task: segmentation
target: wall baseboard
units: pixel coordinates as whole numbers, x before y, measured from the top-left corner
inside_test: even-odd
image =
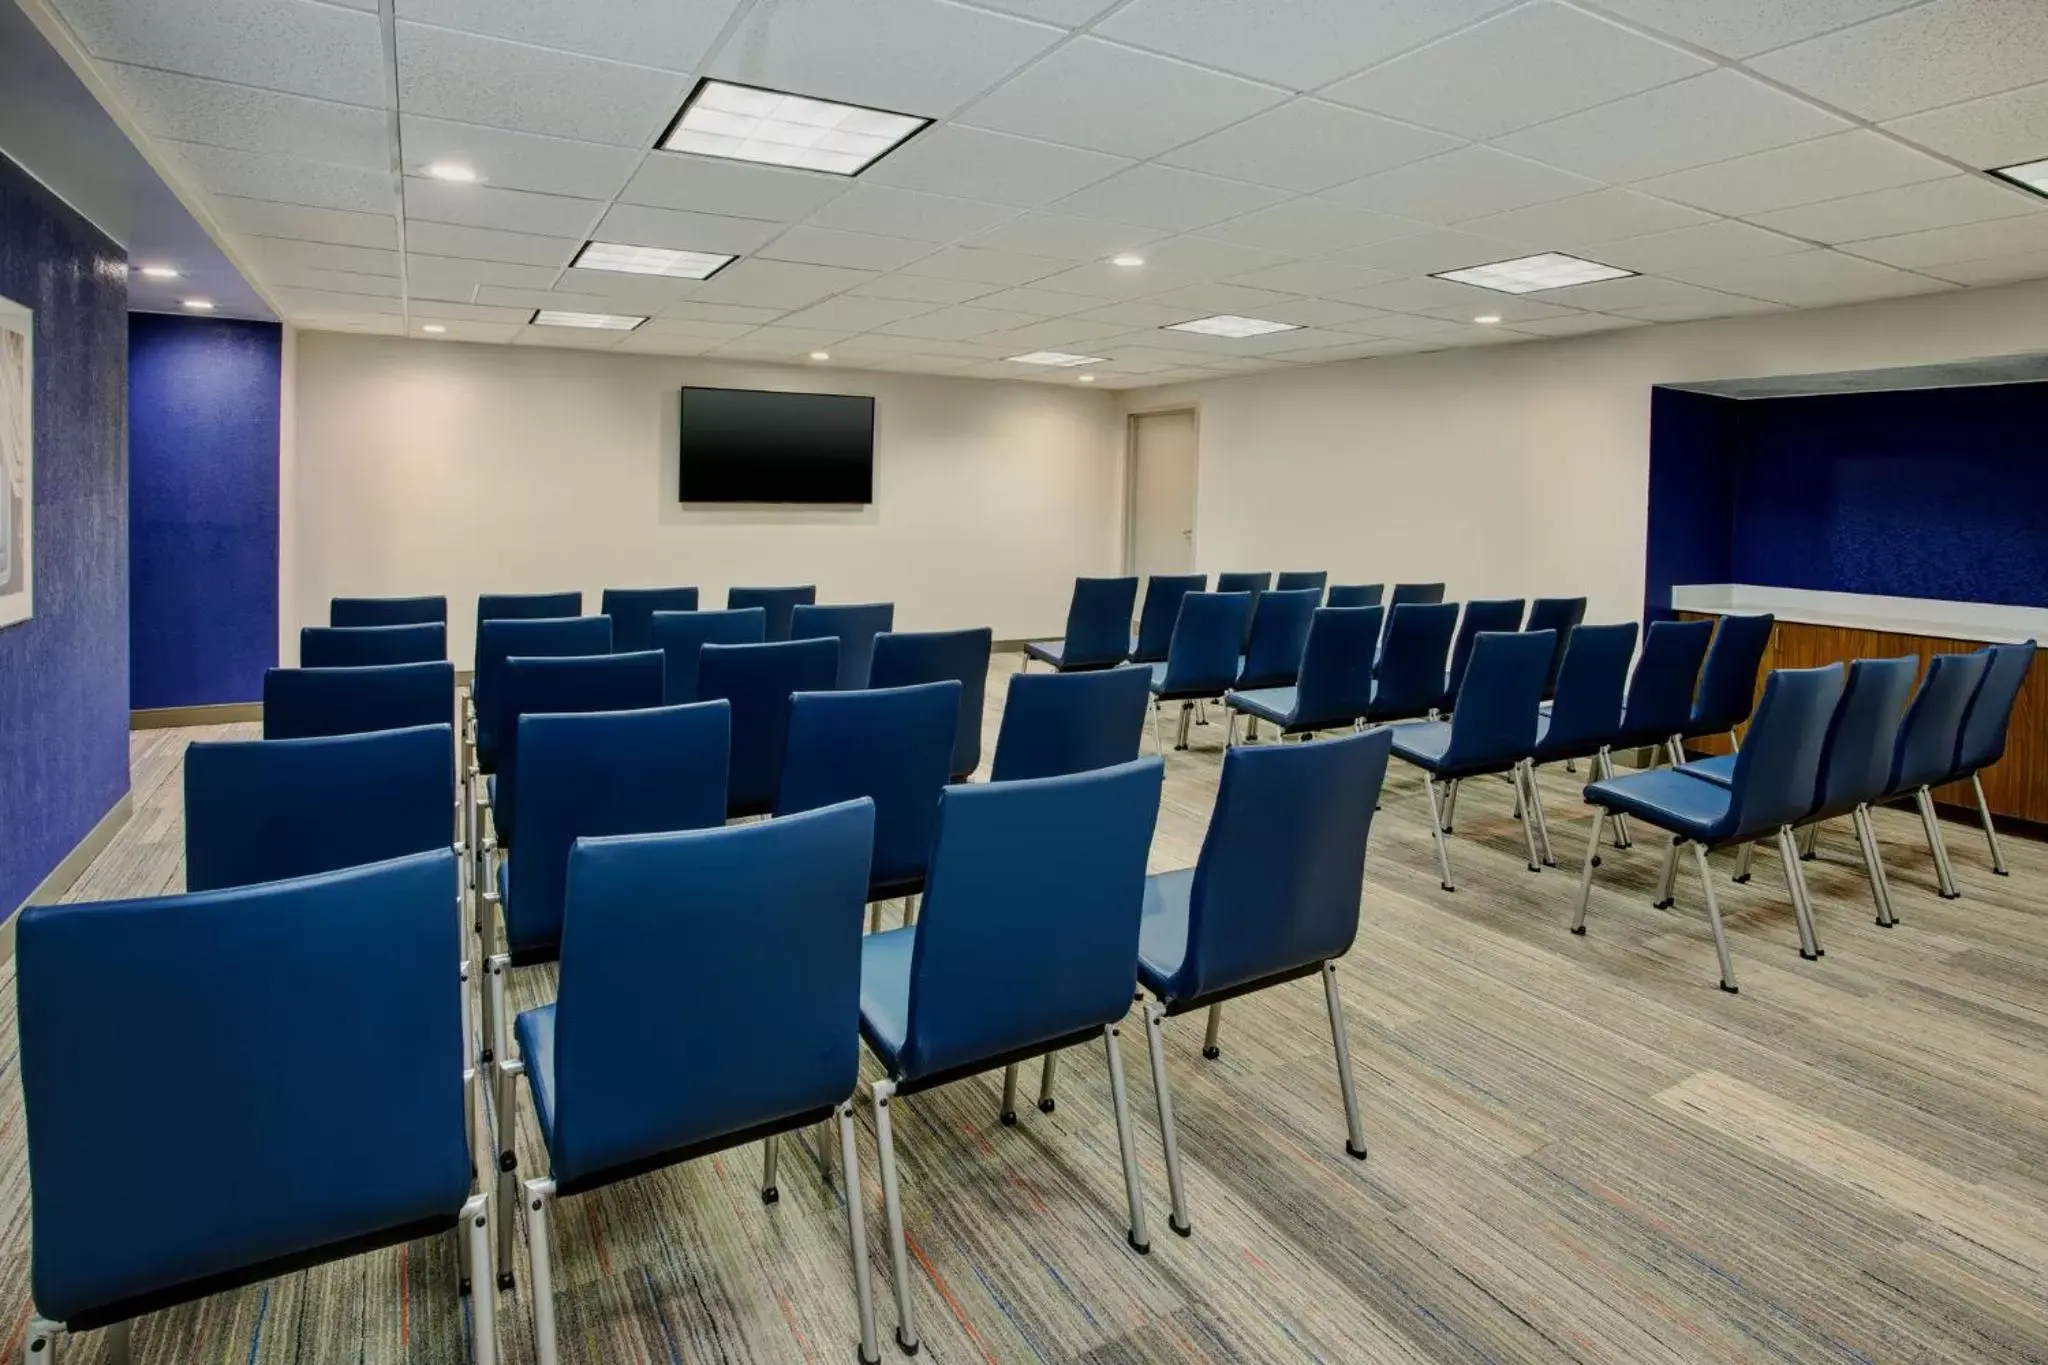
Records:
[[[115,803],[0,926],[0,964],[10,960],[14,953],[16,924],[20,910],[33,905],[52,903],[60,899],[72,887],[131,817],[133,810],[132,792],[124,791]]]
[[[143,709],[131,712],[131,730],[251,722],[261,722],[263,712],[260,701],[192,706]]]

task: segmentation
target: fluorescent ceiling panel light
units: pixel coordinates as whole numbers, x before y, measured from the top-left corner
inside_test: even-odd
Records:
[[[1218,315],[1169,325],[1161,330],[1172,330],[1239,339],[1299,329],[1298,325],[1232,315]]]
[[[827,172],[844,176],[855,176],[928,124],[929,119],[708,79],[698,84],[659,145],[659,149]]]
[[[437,335],[446,333],[446,329],[445,325],[429,323],[423,325],[421,329],[424,333]]]
[[[586,243],[572,262],[572,268],[652,275],[698,280],[706,279],[737,258],[733,255],[592,241]]]
[[[1635,272],[1559,253],[1542,254],[1438,273],[1433,277],[1515,295],[1632,276]]]
[[[538,310],[530,320],[531,325],[605,330],[630,331],[647,322],[647,317],[640,316],[602,314],[555,310]]]
[[[1055,367],[1070,367],[1091,364],[1105,363],[1104,358],[1052,351],[1039,351],[1007,357],[1008,362]]]
[[[180,278],[180,272],[173,267],[158,265],[140,267],[140,273],[147,278],[163,280]]]
[[[474,169],[464,164],[444,161],[438,161],[427,165],[424,169],[425,175],[438,180],[453,183],[475,183],[479,178]]]
[[[1496,314],[1486,314],[1474,317],[1473,322],[1480,325],[1495,325],[1501,323],[1502,317]]]
[[[182,306],[189,310],[200,311],[212,311],[216,306],[212,300],[194,298],[182,299]]]
[[[1995,169],[1992,174],[2037,194],[2048,196],[2048,159]]]

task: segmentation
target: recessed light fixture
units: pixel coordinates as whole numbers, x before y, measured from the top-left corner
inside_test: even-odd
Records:
[[[1136,254],[1126,253],[1112,257],[1111,263],[1121,268],[1139,268],[1145,264],[1145,257]]]
[[[1502,322],[1501,314],[1486,314],[1474,317],[1473,322],[1480,325],[1496,325]]]
[[[1520,294],[1632,276],[1635,272],[1559,253],[1541,254],[1439,273],[1432,277],[1511,294]]]
[[[213,301],[200,298],[189,298],[181,301],[183,307],[189,310],[198,311],[212,311],[216,306]]]
[[[424,167],[424,173],[431,178],[452,183],[475,183],[479,178],[475,170],[466,164],[444,161],[436,161]]]
[[[1053,351],[1039,351],[1007,357],[1008,362],[1054,367],[1072,367],[1104,362],[1104,358]]]
[[[530,320],[530,325],[602,330],[631,331],[646,322],[647,318],[643,316],[603,314],[556,310],[537,310]]]
[[[930,123],[930,119],[714,80],[700,80],[659,145],[660,149],[827,172],[845,176],[855,176]]]
[[[1299,329],[1299,325],[1232,315],[1218,315],[1166,326],[1161,330],[1172,330],[1232,338],[1245,338]]]
[[[1991,170],[1992,174],[2037,194],[2048,196],[2048,159]]]
[[[811,352],[809,358],[813,361],[822,362],[829,361],[831,357],[828,352],[820,350]]]
[[[1096,378],[1093,374],[1083,374],[1078,377],[1078,382],[1085,383],[1094,383]]]
[[[180,278],[182,273],[173,267],[161,265],[148,265],[140,268],[140,273],[145,277],[152,279],[166,280]]]
[[[586,243],[571,264],[572,268],[652,275],[699,280],[706,279],[737,258],[733,255],[592,241]]]
[[[445,325],[432,323],[422,324],[421,330],[425,333],[437,335],[446,333],[446,329]]]

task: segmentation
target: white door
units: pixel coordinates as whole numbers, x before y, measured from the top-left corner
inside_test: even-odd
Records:
[[[1195,566],[1194,528],[1197,457],[1197,422],[1192,410],[1134,415],[1131,441],[1129,571],[1139,575],[1191,573]]]

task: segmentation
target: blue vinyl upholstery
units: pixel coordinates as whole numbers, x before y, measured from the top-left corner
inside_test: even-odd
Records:
[[[613,649],[618,652],[637,652],[659,647],[654,643],[651,626],[653,614],[657,612],[695,612],[699,607],[699,590],[693,586],[650,588],[607,588],[602,591],[600,613],[612,621]]]
[[[464,1108],[456,862],[446,842],[437,852],[307,878],[225,891],[113,903],[33,906],[19,916],[16,980],[32,1211],[31,1285],[38,1312],[77,1325],[128,1301],[204,1291],[206,1280],[433,1220],[451,1227],[471,1188]]]
[[[1637,623],[1631,622],[1573,627],[1555,681],[1553,706],[1540,723],[1537,742],[1532,756],[1538,764],[1593,756],[1619,733],[1629,667],[1638,637]]]
[[[932,1078],[1112,1022],[1128,1012],[1132,997],[1146,861],[1159,803],[1163,768],[1156,756],[1096,772],[1034,780],[953,786],[943,791],[923,908],[914,927],[869,936],[862,942],[861,1030],[893,1078],[906,1082]]]
[[[500,844],[510,845],[516,840],[519,792],[526,780],[520,769],[519,750],[524,717],[542,714],[579,713],[652,709],[663,705],[663,655],[659,650],[625,654],[554,657],[514,657],[509,659],[495,703],[500,727],[497,776],[489,794],[494,828]]]
[[[1328,583],[1328,571],[1282,571],[1277,575],[1274,586],[1276,591],[1314,590],[1317,595],[1317,606],[1321,605],[1322,594]]]
[[[1309,631],[1320,601],[1320,589],[1276,589],[1261,596],[1235,686],[1243,689],[1291,686],[1298,676]]]
[[[2011,716],[2019,691],[2027,680],[2036,652],[2035,641],[1992,646],[1985,674],[1965,713],[1951,770],[1955,778],[1965,778],[1995,764],[2003,757]]]
[[[1150,668],[1135,665],[1091,672],[1066,674],[1013,674],[1010,678],[989,780],[996,782],[1052,777],[1120,765],[1136,759],[1141,744],[1151,677]]]
[[[186,887],[195,893],[309,875],[452,846],[455,793],[453,730],[446,718],[438,725],[331,737],[231,742],[194,742],[187,750],[184,767]]]
[[[445,660],[438,662],[346,669],[267,669],[263,693],[263,737],[269,741],[452,723],[455,712],[455,667]]]
[[[731,703],[731,748],[727,815],[732,816],[763,814],[772,809],[783,766],[791,697],[797,692],[833,691],[837,680],[838,641],[829,638],[748,645],[704,645],[699,654],[698,696],[704,700],[725,699]]]
[[[983,718],[988,671],[992,648],[992,631],[988,626],[964,630],[936,632],[890,632],[876,638],[869,674],[869,686],[879,689],[950,680],[960,684],[958,712],[950,775],[964,781],[981,763]]]
[[[1615,749],[1660,744],[1682,732],[1689,723],[1696,681],[1716,623],[1707,620],[1657,621],[1650,625],[1627,692],[1620,730],[1611,743]]]
[[[959,683],[949,680],[890,689],[797,693],[791,700],[786,748],[773,812],[779,817],[866,797],[873,802],[873,852],[867,899],[881,899],[921,892],[937,817],[939,793],[948,786],[958,713]]]
[[[329,625],[337,627],[399,625],[448,622],[446,596],[416,596],[412,597],[336,597],[331,599]]]
[[[1206,591],[1208,577],[1204,574],[1152,575],[1147,581],[1146,592],[1136,634],[1131,643],[1129,658],[1134,663],[1160,662],[1166,658],[1182,598],[1191,592]]]
[[[1460,613],[1456,603],[1395,604],[1390,611],[1385,640],[1379,656],[1373,701],[1366,719],[1376,723],[1424,716],[1438,705],[1442,698],[1448,650]]]
[[[1970,654],[1943,654],[1934,656],[1907,710],[1896,740],[1886,795],[1903,795],[1947,781],[1952,771],[1964,715],[1989,666],[1991,655],[1981,652]]]
[[[1855,660],[1849,664],[1843,695],[1829,724],[1809,819],[1830,819],[1884,796],[1898,732],[1919,665],[1917,655]],[[1733,754],[1728,765],[1732,781]]]
[[[498,694],[509,657],[557,657],[608,654],[611,649],[611,623],[605,616],[547,618],[500,618],[483,621],[479,626],[476,669],[472,679],[471,694],[475,709],[475,750],[482,768],[494,771],[501,730]]]
[[[1373,684],[1372,673],[1384,609],[1375,605],[1360,607],[1325,607],[1314,612],[1303,654],[1297,682],[1294,686],[1230,692],[1225,700],[1231,708],[1276,724],[1284,734],[1349,725],[1363,718],[1369,709]]]
[[[1538,598],[1531,602],[1524,628],[1530,630],[1551,630],[1557,633],[1557,642],[1545,688],[1544,697],[1547,701],[1554,695],[1558,674],[1573,631],[1583,621],[1587,605],[1586,597]]]
[[[1728,732],[1750,717],[1756,697],[1756,678],[1773,633],[1774,616],[1761,615],[1719,617],[1698,680],[1698,689],[1683,736],[1690,738]]]
[[[1520,631],[1523,627],[1524,599],[1478,599],[1467,603],[1452,642],[1446,677],[1439,706],[1447,712],[1456,706],[1476,637],[1483,632]]]
[[[483,594],[479,596],[477,608],[477,641],[481,642],[484,622],[493,620],[570,618],[582,616],[584,595],[579,591],[524,594]]]
[[[1328,591],[1326,606],[1333,608],[1345,608],[1383,605],[1385,584],[1365,584],[1343,585],[1331,585]]]
[[[1112,667],[1122,663],[1130,647],[1130,628],[1138,581],[1135,577],[1097,578],[1076,578],[1063,637],[1059,640],[1026,643],[1026,658],[1040,660],[1059,670]]]
[[[1393,753],[1440,778],[1457,778],[1507,771],[1532,752],[1536,743],[1541,690],[1554,640],[1550,632],[1488,631],[1476,637],[1457,707],[1450,722],[1415,722],[1394,728]]]
[[[790,639],[791,619],[795,606],[816,603],[816,585],[792,585],[788,586],[737,586],[728,588],[727,610],[739,610],[758,607],[764,610],[765,642],[780,642]]]
[[[1220,697],[1236,682],[1243,639],[1253,602],[1250,592],[1187,593],[1183,598],[1166,661],[1150,665],[1152,693],[1161,700],[1187,700]]]
[[[744,609],[654,613],[650,619],[649,648],[659,648],[665,655],[664,683],[666,704],[674,705],[697,701],[699,652],[705,644],[758,644],[766,642],[766,610],[758,606]]]
[[[792,610],[789,638],[794,640],[832,638],[839,642],[837,687],[842,691],[867,687],[876,637],[893,628],[894,608],[892,603],[878,602],[861,604],[797,605]]]
[[[1221,593],[1247,593],[1251,603],[1244,624],[1240,645],[1240,653],[1248,648],[1253,627],[1257,617],[1262,597],[1271,587],[1273,575],[1269,572],[1224,572],[1218,574],[1216,592]]]
[[[510,950],[518,960],[542,960],[552,955],[561,931],[564,887],[571,847],[579,837],[709,828],[724,824],[731,710],[721,701],[646,710],[530,715],[521,720],[519,763],[522,783],[519,847],[499,869]]]
[[[517,1031],[556,1181],[573,1188],[611,1171],[844,1102],[857,1083],[861,928],[874,816],[868,802],[856,801],[760,824],[679,833],[580,839],[571,854],[557,1002],[519,1017]]]
[[[379,666],[441,661],[446,657],[446,624],[432,623],[352,627],[302,627],[300,634],[300,666],[309,668]]]
[[[1139,982],[1173,1008],[1217,993],[1321,963],[1349,951],[1357,930],[1367,840],[1388,763],[1391,732],[1376,732],[1299,744],[1233,748],[1226,753],[1213,815],[1193,874],[1169,873],[1147,878],[1138,963]]]

